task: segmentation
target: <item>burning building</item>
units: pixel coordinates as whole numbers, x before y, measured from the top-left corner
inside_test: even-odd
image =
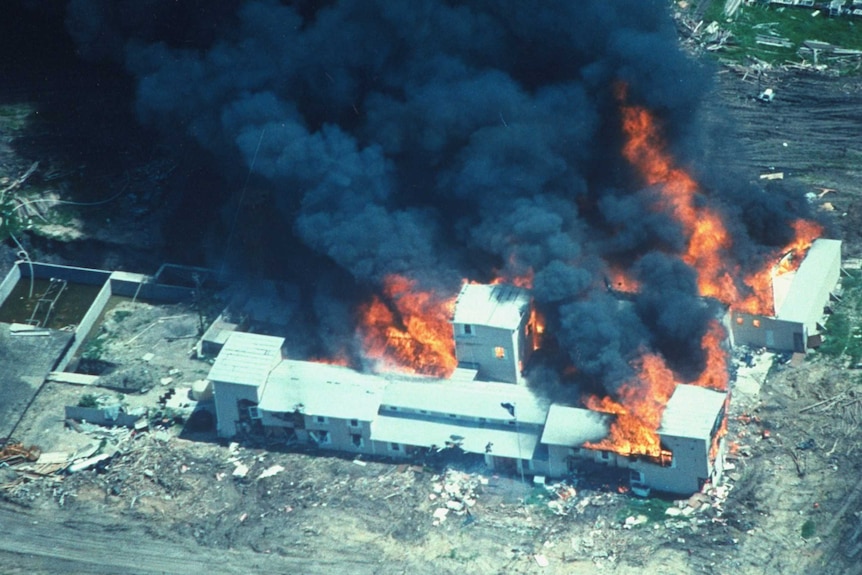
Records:
[[[456,301],[453,322],[456,355],[459,367],[476,369],[478,379],[514,383],[524,383],[523,367],[528,360],[533,336],[530,320],[530,297],[527,290],[504,284],[489,285],[466,283],[462,288]]]
[[[661,415],[661,423],[657,433],[661,449],[653,455],[615,452],[609,449],[593,449],[584,446],[598,443],[607,436],[615,416],[580,408],[551,405],[540,442],[548,446],[549,476],[558,477],[574,471],[587,459],[602,465],[630,469],[632,488],[646,490],[652,489],[672,493],[691,493],[701,489],[706,482],[716,483],[721,480],[725,448],[723,434],[727,394],[687,384],[678,384]]]
[[[728,320],[729,331],[734,345],[747,345],[781,351],[803,352],[820,344],[822,331],[822,320],[838,283],[841,263],[841,244],[840,240],[816,239],[796,270],[782,269],[785,259],[793,257],[792,253],[786,254],[770,271],[773,304],[771,313],[748,313],[744,310],[731,308]]]
[[[724,449],[722,436],[727,393],[669,381],[671,392],[666,405],[658,406],[661,423],[656,431],[656,447],[607,444],[619,420],[625,420],[626,415],[553,404],[525,384],[519,364],[532,347],[530,297],[526,290],[504,285],[466,284],[455,302],[452,326],[460,366],[446,379],[394,373],[370,374],[344,367],[283,358],[284,338],[243,333],[229,335],[208,376],[213,383],[219,435],[230,437],[242,430],[259,432],[328,449],[405,458],[426,450],[453,448],[481,456],[490,469],[554,477],[566,476],[585,460],[630,470],[633,488],[688,493],[698,490],[707,481],[720,481]]]
[[[656,461],[669,446],[663,415],[683,383],[722,393],[727,387],[725,328],[714,318],[726,308],[747,318],[773,316],[771,289],[751,280],[794,239],[794,223],[811,219],[808,202],[776,181],[768,191],[714,163],[711,148],[726,147],[724,127],[698,105],[709,89],[710,67],[682,52],[667,1],[547,2],[538,8],[515,2],[450,2],[423,0],[417,6],[387,1],[286,2],[243,0],[207,12],[167,0],[149,3],[162,16],[155,20],[127,3],[69,2],[67,25],[82,54],[90,58],[119,57],[135,84],[134,109],[140,121],[163,135],[170,149],[194,150],[202,159],[222,170],[223,186],[181,185],[182,205],[221,207],[208,229],[206,253],[224,278],[252,284],[276,275],[297,296],[270,314],[290,319],[285,341],[214,335],[214,345],[226,344],[212,369],[222,435],[255,426],[327,447],[400,453],[450,443],[484,454],[490,465],[551,469],[550,445],[541,441],[546,424],[527,417],[528,392],[547,405],[582,405],[584,388],[595,396],[589,405],[607,425],[609,435],[586,440],[585,449]],[[416,377],[443,393],[464,394],[463,411],[399,404]],[[540,324],[528,318],[530,296],[542,312],[547,348],[536,352]],[[498,278],[531,290],[460,282]],[[318,367],[298,361],[315,357],[355,368]],[[795,308],[789,295],[778,319],[796,321]],[[493,401],[513,407],[475,411],[470,406]],[[631,292],[625,307],[606,287]],[[547,359],[533,375],[525,378],[523,367]],[[187,21],[197,33],[184,27],[152,24]],[[330,403],[358,407],[353,415]],[[797,234],[808,242],[821,233]],[[737,330],[736,315],[725,326]]]

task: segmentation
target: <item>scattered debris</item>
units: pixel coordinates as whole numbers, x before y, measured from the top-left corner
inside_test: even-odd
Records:
[[[286,469],[280,465],[273,465],[262,472],[258,477],[258,479],[262,479],[274,476]],[[236,470],[234,474],[236,477]]]

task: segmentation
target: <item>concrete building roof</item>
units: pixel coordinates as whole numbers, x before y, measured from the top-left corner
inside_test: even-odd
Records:
[[[514,384],[490,382],[433,380],[429,381],[392,381],[385,390],[380,404],[415,410],[424,410],[431,413],[448,414],[506,422],[510,421],[514,418],[502,404],[510,404],[514,407],[515,417],[520,422],[540,425],[544,423],[548,410],[547,402],[534,394],[527,387]]]
[[[501,284],[488,285],[482,284],[465,284],[456,300],[453,322],[460,324],[471,324],[515,330],[519,327],[522,317],[529,312],[530,300],[529,293],[524,289],[509,285]]]
[[[304,361],[284,360],[271,372],[259,404],[261,409],[271,412],[292,412],[297,411],[311,415],[345,419],[372,420],[378,411],[382,392],[387,383],[384,379],[374,375],[361,373],[345,367]]]
[[[463,450],[470,453],[484,454],[489,446],[491,455],[512,458],[531,459],[539,439],[537,430],[509,430],[467,425],[400,417],[379,416],[371,423],[371,440],[427,447],[435,446],[442,448],[449,442],[454,442],[460,445]]]
[[[227,339],[209,372],[208,379],[221,382],[248,385],[259,387],[265,383],[270,372],[281,360],[281,348],[284,342],[284,338],[241,332],[233,332]]]
[[[586,442],[592,442],[599,441],[607,436],[613,416],[581,408],[568,407],[555,404],[550,407],[541,440],[545,444],[571,447],[580,446]]]
[[[776,318],[784,320],[805,323],[810,323],[819,319],[825,302],[817,295],[823,293],[822,283],[829,280],[839,268],[841,259],[841,241],[821,238],[814,241],[806,256],[793,276],[792,281],[785,296],[779,301],[776,297]]]
[[[668,402],[662,417],[661,424],[658,433],[662,435],[710,440],[710,435],[717,418],[725,403],[727,397],[727,393],[687,384],[679,384]]]

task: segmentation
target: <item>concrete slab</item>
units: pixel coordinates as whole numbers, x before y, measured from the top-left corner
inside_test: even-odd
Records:
[[[754,397],[759,396],[761,387],[766,380],[766,378],[775,358],[775,354],[767,352],[753,355],[752,365],[748,366],[737,362],[737,373],[735,382],[733,384],[733,393]]]
[[[11,434],[20,417],[33,398],[46,377],[52,370],[71,342],[73,336],[72,332],[51,330],[47,335],[39,337],[30,337],[14,334],[9,323],[0,323],[0,398],[0,438],[4,438]]]

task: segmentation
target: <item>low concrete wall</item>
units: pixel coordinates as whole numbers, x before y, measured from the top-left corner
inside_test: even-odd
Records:
[[[101,285],[108,281],[111,274],[107,271],[76,267],[41,263],[35,262],[32,265],[33,276],[36,278],[55,278],[64,279],[72,283],[88,285]],[[20,261],[17,265],[22,277],[30,277],[30,266]]]
[[[152,276],[125,272],[111,272],[86,268],[40,263],[17,262],[0,285],[0,305],[7,298],[17,283],[23,279],[32,277],[40,279],[59,278],[72,283],[103,286],[93,302],[75,329],[74,336],[65,352],[54,368],[58,372],[67,368],[88,334],[95,326],[111,296],[115,295],[161,302],[190,302],[194,296],[194,288],[181,286],[158,284]],[[192,268],[192,272],[203,271]],[[182,269],[180,265],[173,268]]]
[[[22,276],[21,272],[18,265],[13,266],[0,285],[0,306],[2,306],[5,301],[9,296],[16,285]]]
[[[65,370],[90,332],[94,327],[101,314],[108,302],[112,294],[110,285],[106,282],[97,295],[87,312],[76,327],[71,345],[55,367],[55,371],[61,371]]]
[[[103,408],[91,408],[76,406],[65,406],[65,418],[80,421],[86,421],[97,425],[112,426],[119,426],[132,428],[137,421],[144,417],[143,415],[132,415],[125,413],[119,412],[119,406],[107,406]]]
[[[138,299],[173,303],[177,302],[190,301],[193,297],[194,288],[155,283],[154,277],[144,275],[116,272],[111,274],[109,283],[113,294]]]

